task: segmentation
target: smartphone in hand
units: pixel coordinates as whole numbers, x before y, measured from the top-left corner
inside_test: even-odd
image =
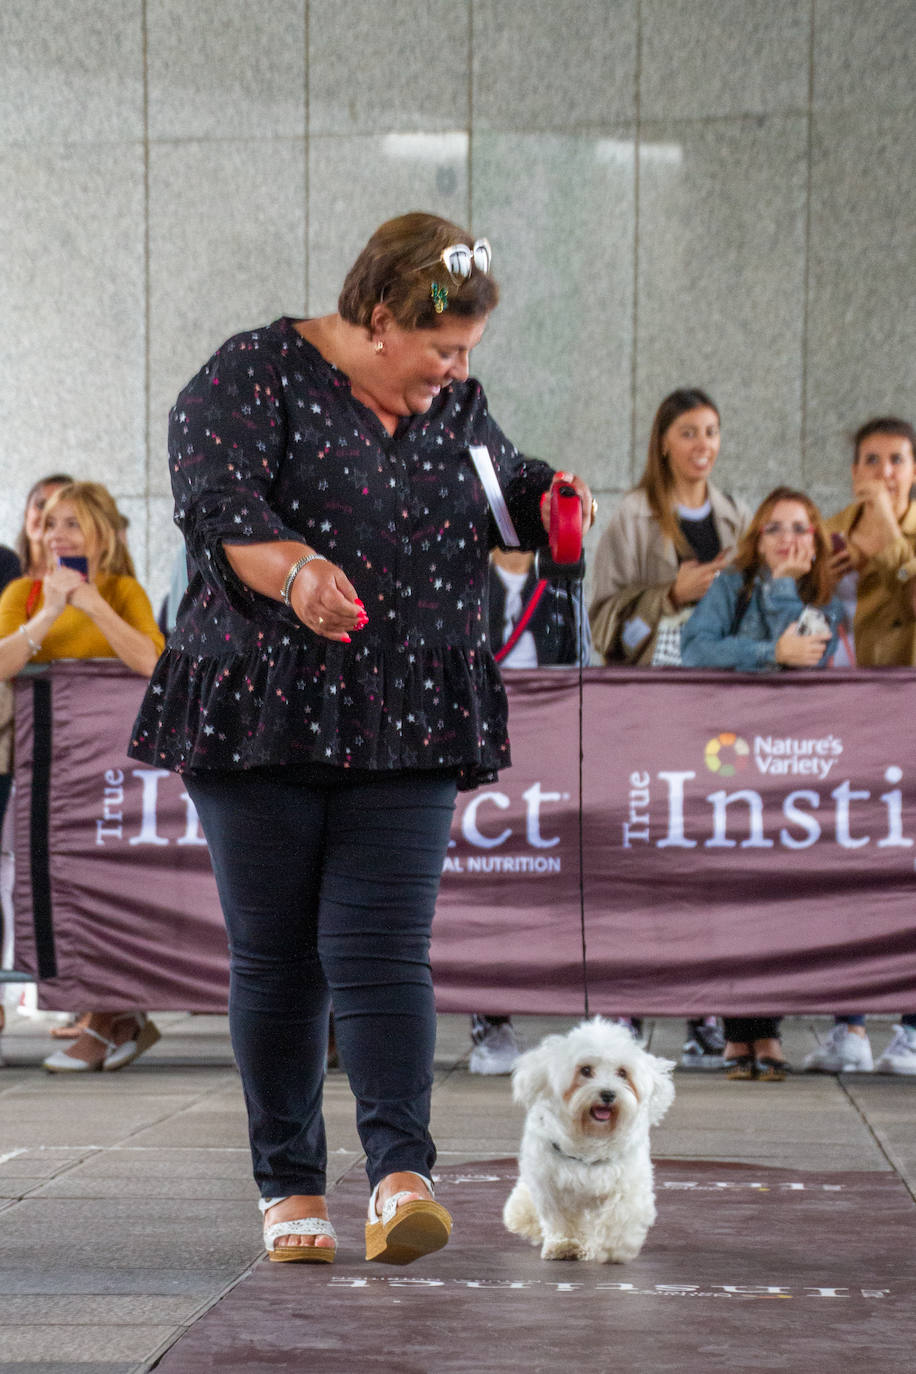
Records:
[[[831,627],[829,622],[822,612],[816,607],[810,605],[805,607],[797,623],[795,634],[801,635],[810,635],[829,636],[831,632]]]
[[[67,555],[58,556],[58,562],[59,566],[71,568],[81,573],[84,577],[88,577],[88,573],[89,567],[88,560],[85,556]]]

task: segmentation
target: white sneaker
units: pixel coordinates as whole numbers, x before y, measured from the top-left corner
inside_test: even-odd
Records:
[[[894,1036],[879,1058],[875,1068],[875,1072],[910,1075],[916,1075],[916,1028],[897,1025],[894,1029]]]
[[[803,1071],[828,1073],[857,1072],[872,1072],[874,1065],[869,1039],[852,1032],[846,1023],[840,1022],[835,1024],[824,1042],[803,1060]]]
[[[521,1048],[511,1024],[504,1023],[489,1028],[480,1043],[473,1044],[469,1060],[469,1072],[486,1075],[502,1075],[509,1074],[521,1053]]]

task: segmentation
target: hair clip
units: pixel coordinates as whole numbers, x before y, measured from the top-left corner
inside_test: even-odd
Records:
[[[430,288],[430,295],[433,302],[435,313],[440,314],[444,312],[448,306],[448,291],[445,287],[436,282],[432,282]]]

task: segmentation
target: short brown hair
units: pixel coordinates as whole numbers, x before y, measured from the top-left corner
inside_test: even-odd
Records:
[[[799,579],[798,585],[802,600],[807,604],[826,605],[831,599],[834,584],[827,567],[832,551],[831,541],[818,508],[806,493],[781,485],[769,493],[761,503],[739,542],[734,561],[734,568],[752,578],[759,570],[762,562],[758,547],[762,529],[769,519],[773,509],[780,501],[793,501],[801,504],[805,509],[814,532],[815,554],[811,569]]]
[[[897,417],[876,417],[862,425],[854,436],[853,458],[854,462],[858,460],[860,447],[864,440],[876,434],[892,437],[907,439],[910,443],[912,451],[916,456],[916,431],[910,423]]]
[[[449,317],[483,318],[498,304],[499,288],[490,273],[473,268],[468,278],[454,281],[439,258],[444,248],[459,242],[473,247],[474,239],[468,231],[436,215],[413,211],[383,223],[376,230],[348,272],[338,300],[339,315],[349,323],[368,328],[376,304],[386,304],[397,324],[404,329],[431,329],[442,323],[443,315],[436,312],[431,290],[434,283],[445,290]]]
[[[90,482],[71,482],[55,491],[42,512],[42,529],[49,514],[62,500],[73,503],[81,531],[98,557],[100,571],[122,576],[135,576],[135,569],[124,539],[127,521],[118,508],[113,496],[102,484]]]

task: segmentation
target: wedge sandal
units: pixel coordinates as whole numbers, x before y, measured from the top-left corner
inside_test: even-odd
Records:
[[[132,1022],[134,1033],[132,1037],[118,1045],[113,1045],[105,1057],[102,1066],[104,1071],[109,1072],[120,1070],[132,1063],[142,1054],[160,1040],[161,1035],[158,1029],[144,1012],[125,1014],[116,1018],[115,1024],[124,1021]]]
[[[381,1215],[377,1212],[377,1196],[380,1184],[376,1184],[371,1194],[365,1232],[367,1260],[393,1264],[408,1264],[445,1246],[451,1233],[452,1219],[447,1210],[433,1199],[410,1198],[410,1190],[403,1190],[391,1196],[383,1205]],[[432,1193],[432,1182],[424,1176],[417,1175]]]
[[[336,1257],[337,1235],[330,1221],[317,1217],[304,1217],[279,1222],[264,1226],[263,1237],[269,1260],[276,1262],[332,1263]],[[291,1235],[326,1236],[333,1240],[334,1246],[302,1246],[276,1245],[276,1241],[282,1237]],[[285,1199],[281,1197],[259,1199],[259,1209],[263,1215],[272,1207]]]

